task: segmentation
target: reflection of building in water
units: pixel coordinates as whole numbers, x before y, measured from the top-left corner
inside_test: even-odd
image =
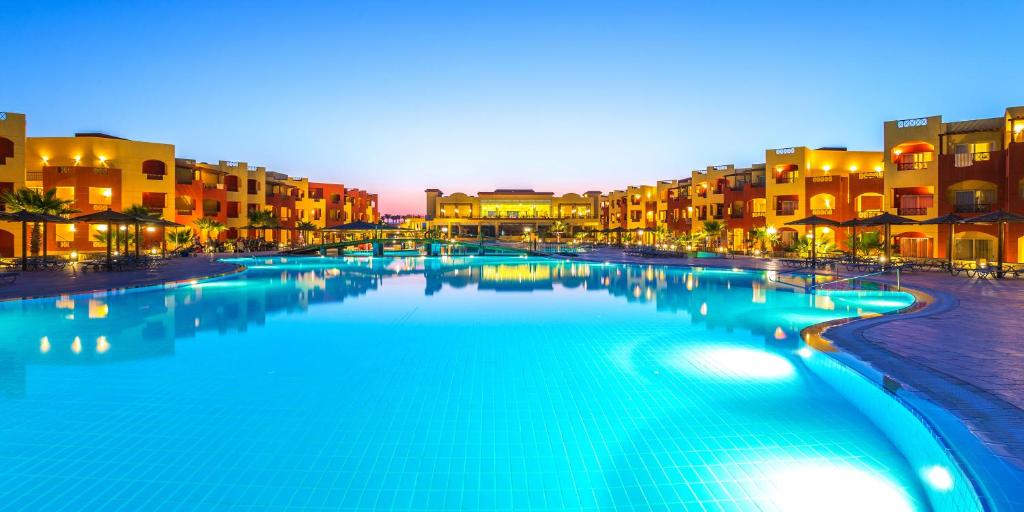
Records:
[[[686,312],[690,322],[704,323],[711,329],[729,331],[739,328],[763,337],[767,346],[779,347],[796,342],[799,326],[808,322],[807,309],[834,310],[838,308],[829,296],[793,294],[790,288],[773,288],[758,274],[724,270],[610,265],[582,262],[539,261],[514,258],[484,261],[471,258],[377,258],[361,260],[337,260],[310,258],[275,266],[253,262],[246,275],[153,292],[135,292],[0,304],[0,315],[18,315],[18,321],[8,321],[12,331],[0,343],[0,393],[16,397],[25,394],[25,365],[57,364],[62,365],[100,364],[174,355],[176,339],[196,336],[200,331],[245,332],[250,324],[263,325],[271,314],[304,312],[314,304],[339,302],[377,290],[388,277],[423,274],[426,296],[441,292],[445,287],[462,288],[471,286],[498,292],[540,292],[563,288],[607,293],[631,303],[652,304],[661,312]]]
[[[26,365],[83,365],[106,364],[174,355],[176,339],[193,337],[200,331],[245,331],[249,324],[263,325],[270,314],[305,311],[311,304],[343,301],[376,289],[381,278],[379,274],[320,269],[312,271],[249,275],[236,279],[217,280],[168,290],[164,293],[116,293],[103,296],[66,297],[4,304],[0,315],[18,315],[19,319],[0,343],[0,395],[17,398],[25,394]],[[205,294],[216,295],[216,300],[202,301]]]

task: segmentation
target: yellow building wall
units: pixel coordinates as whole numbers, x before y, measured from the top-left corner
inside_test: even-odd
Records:
[[[0,182],[11,183],[11,190],[17,190],[25,186],[26,170],[26,116],[23,114],[7,112],[0,112],[0,136],[9,140],[13,143],[13,157],[7,158],[4,163],[0,164]],[[9,245],[8,255],[20,254],[21,240],[21,223],[0,222],[0,229],[5,232],[0,235],[6,238],[5,244]]]

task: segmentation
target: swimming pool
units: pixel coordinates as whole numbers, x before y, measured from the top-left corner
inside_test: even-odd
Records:
[[[304,258],[241,260],[249,269],[245,273],[185,285],[0,304],[0,428],[0,508],[9,510],[913,510],[981,508],[967,480],[938,443],[927,435],[915,436],[914,447],[896,442],[888,429],[905,418],[888,417],[884,429],[870,411],[890,401],[826,356],[803,345],[800,328],[829,319],[897,310],[913,302],[909,294],[881,290],[799,293],[752,272],[555,261],[520,258],[385,258]]]

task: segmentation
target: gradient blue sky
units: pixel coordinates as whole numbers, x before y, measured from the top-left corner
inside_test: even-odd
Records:
[[[629,184],[682,176],[710,164],[762,162],[765,147],[846,145],[853,149],[880,148],[882,121],[942,113],[948,119],[998,116],[1004,106],[1024,104],[1024,66],[1020,65],[1022,34],[1003,22],[1024,19],[1024,1],[797,2],[491,2],[215,2],[0,1],[4,29],[0,34],[0,110],[28,113],[30,135],[67,135],[77,131],[102,131],[132,139],[175,143],[179,157],[250,161],[292,174],[379,191],[384,212],[422,212],[424,188],[471,192],[502,187],[525,187],[559,192],[614,189]]]

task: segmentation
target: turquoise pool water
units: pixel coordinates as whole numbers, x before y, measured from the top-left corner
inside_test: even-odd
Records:
[[[902,308],[913,301],[908,294],[885,291],[838,291],[809,295],[771,286],[760,273],[563,262],[518,258],[306,258],[246,260],[247,273],[175,287],[0,304],[0,500],[1,510],[927,510],[939,507],[935,495],[965,484],[954,470],[914,462],[877,425],[806,364],[808,353],[797,333],[801,327],[829,319]]]

